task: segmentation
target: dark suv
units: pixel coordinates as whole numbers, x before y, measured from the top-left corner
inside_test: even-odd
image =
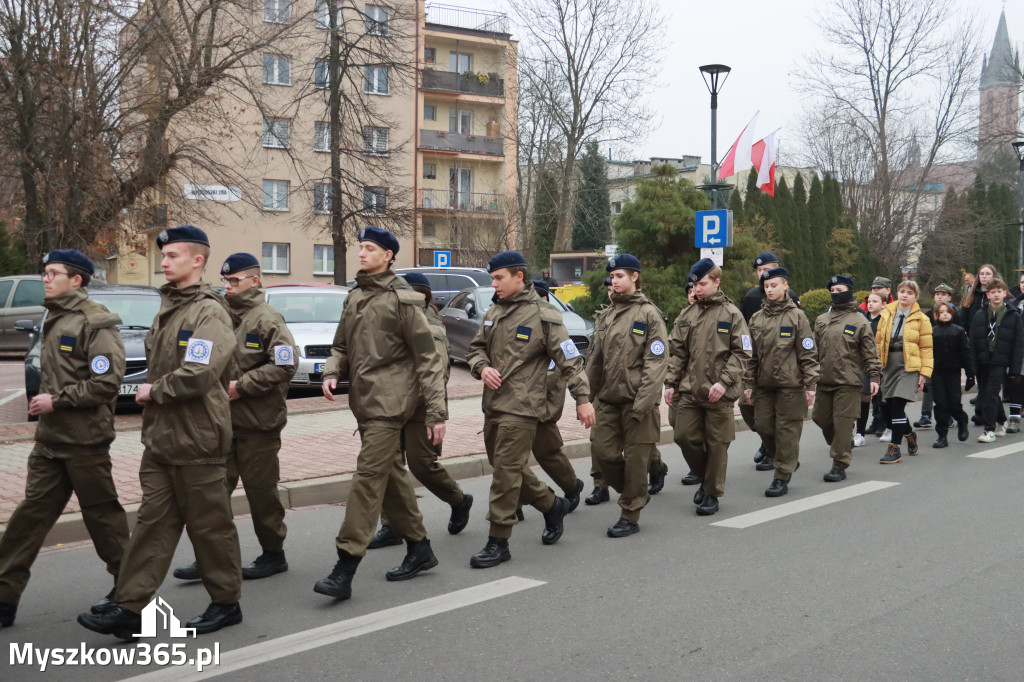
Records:
[[[411,272],[416,272],[424,275],[430,284],[433,302],[438,308],[442,308],[450,299],[464,289],[491,285],[492,280],[490,274],[483,268],[454,267],[448,268],[424,267],[416,267],[412,268],[396,268],[396,273],[401,274]]]

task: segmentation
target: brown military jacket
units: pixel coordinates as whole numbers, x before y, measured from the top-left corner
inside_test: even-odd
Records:
[[[558,370],[555,362],[551,360],[548,365],[545,380],[547,410],[545,416],[540,420],[546,422],[559,422],[564,409],[567,381]],[[546,304],[561,315],[561,311],[548,301]]]
[[[473,376],[479,379],[484,368],[493,367],[501,373],[502,386],[496,391],[484,386],[483,409],[488,418],[496,420],[536,421],[549,420],[548,390],[547,376],[550,363],[555,362],[555,370],[566,381],[570,392],[579,405],[589,402],[589,384],[583,368],[584,360],[565,329],[561,313],[543,301],[536,293],[531,282],[527,282],[522,291],[506,299],[497,299],[485,314],[483,323],[470,345],[467,359]]]
[[[608,403],[617,405],[632,403],[634,412],[647,412],[658,407],[668,366],[667,333],[664,314],[639,291],[628,295],[613,293],[610,307],[599,315],[595,324],[593,347],[586,369],[593,397]]]
[[[675,321],[669,343],[670,357],[665,386],[676,390],[674,405],[692,404],[704,407],[730,405],[738,399],[746,364],[750,359],[752,347],[747,326],[741,313],[721,290],[711,297],[699,300],[681,311]],[[709,403],[708,397],[711,386],[719,381],[727,390],[717,403]]]
[[[326,363],[324,378],[349,378],[349,405],[357,421],[384,420],[404,423],[411,420],[419,402],[425,402],[425,423],[432,425],[447,421],[447,412],[444,369],[449,361],[439,352],[423,309],[424,298],[391,270],[373,276],[360,270],[356,278],[357,286],[347,298],[334,340],[331,356]]]
[[[161,463],[176,465],[224,463],[232,438],[231,414],[227,392],[236,342],[229,314],[221,296],[205,282],[181,289],[169,283],[161,287],[162,306],[145,341],[148,364],[148,380],[152,383],[151,400],[146,406],[143,417],[142,441],[148,454]]]
[[[858,308],[855,301],[837,306],[817,317],[814,328],[814,340],[818,348],[818,357],[820,368],[818,383],[822,385],[833,385],[862,386],[864,373],[868,373],[872,382],[880,382],[882,368],[878,358],[874,335],[871,330],[869,322]]]
[[[748,389],[759,388],[800,388],[811,391],[817,381],[819,370],[816,346],[810,325],[805,313],[787,296],[783,302],[773,302],[765,297],[761,309],[751,317],[750,330],[753,352],[744,376],[744,387]]]
[[[236,340],[234,362],[231,378],[237,381],[236,388],[241,397],[230,403],[233,433],[252,432],[279,433],[287,422],[286,400],[289,384],[297,369],[295,342],[281,314],[267,303],[262,288],[255,287],[225,298],[233,322]]]
[[[100,304],[89,300],[87,289],[80,288],[60,297],[43,301],[48,312],[44,325],[40,359],[41,373],[40,393],[51,394],[54,412],[40,415],[35,438],[43,453],[52,457],[67,458],[79,455],[106,453],[114,437],[114,409],[125,369],[125,351],[118,329],[121,319]]]
[[[445,392],[445,404],[447,408],[447,395],[446,386],[450,376],[451,368],[449,360],[450,345],[447,336],[446,330],[437,313],[431,305],[426,305],[424,310],[437,352],[441,355],[444,372]],[[426,415],[426,404],[422,390],[421,397],[411,421],[418,423],[425,423]]]

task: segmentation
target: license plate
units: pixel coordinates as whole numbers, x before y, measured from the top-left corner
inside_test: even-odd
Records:
[[[318,373],[322,374],[324,371],[326,363],[315,363],[314,366],[314,373]]]
[[[123,396],[134,395],[138,393],[139,384],[120,384],[119,394]]]

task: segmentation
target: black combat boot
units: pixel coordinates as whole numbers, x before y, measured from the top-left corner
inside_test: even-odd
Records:
[[[688,474],[682,478],[681,482],[683,486],[696,485],[702,482],[701,478],[689,471]]]
[[[703,499],[696,509],[696,514],[703,516],[709,516],[715,514],[719,509],[718,499],[710,494],[705,494]]]
[[[703,503],[704,499],[707,495],[701,487],[695,493],[693,499],[693,503],[698,506]]]
[[[124,641],[136,641],[142,627],[141,616],[118,605],[114,606],[99,614],[87,613],[80,614],[77,618],[78,623],[84,627],[100,634],[111,634]]]
[[[580,479],[577,478],[571,490],[565,492],[565,498],[569,503],[569,508],[567,513],[571,513],[578,507],[584,487],[584,482]]]
[[[659,472],[653,473],[649,473],[649,482],[648,491],[651,495],[655,495],[659,493],[663,490],[668,470],[667,465],[663,463]]]
[[[470,518],[470,512],[474,499],[472,495],[464,493],[462,501],[458,504],[452,506],[450,518],[448,525],[448,532],[453,535],[460,533],[467,525]]]
[[[823,477],[824,482],[839,482],[845,480],[846,478],[845,470],[833,466]]]
[[[596,486],[592,492],[585,500],[585,504],[592,506],[597,505],[610,500],[610,495],[608,489],[605,487]]]
[[[613,538],[619,538],[638,533],[640,529],[638,524],[621,517],[620,518],[615,525],[607,529],[607,536]]]
[[[958,429],[957,436],[959,441],[962,442],[966,441],[970,437],[969,429],[968,420],[966,420],[957,423]]]
[[[939,436],[937,440],[933,443],[932,448],[939,449],[948,447],[948,443],[946,434],[942,432]]]
[[[406,540],[407,548],[407,553],[401,565],[386,572],[386,581],[399,581],[411,579],[420,573],[438,565],[438,561],[431,548],[429,538],[424,538],[418,541]]]
[[[195,560],[191,565],[175,568],[172,574],[175,579],[190,581],[202,579],[202,574],[199,569]]]
[[[351,598],[351,583],[357,568],[362,557],[356,557],[339,548],[337,552],[339,558],[329,576],[318,581],[313,588],[315,592],[341,600]]]
[[[774,458],[770,456],[765,456],[761,461],[756,464],[755,469],[758,471],[767,471],[775,469]]]
[[[765,497],[779,497],[788,493],[788,483],[778,478],[774,478],[769,488],[765,490]]]
[[[1,602],[0,603],[0,627],[8,628],[13,626],[17,611],[17,605],[13,605]]]
[[[116,591],[116,587],[111,589],[109,593],[100,600],[94,603],[90,608],[90,612],[94,614],[100,614],[116,605],[113,601]]]
[[[563,522],[564,518],[568,512],[569,502],[563,498],[559,497],[555,497],[552,506],[543,514],[545,522],[545,528],[542,534],[542,543],[545,545],[553,545],[559,540],[563,533],[564,527]]]
[[[401,545],[403,541],[389,526],[383,525],[377,532],[368,544],[367,549],[376,549],[389,546]]]
[[[209,604],[206,610],[199,616],[187,621],[186,627],[195,628],[196,634],[206,634],[214,632],[228,626],[236,625],[242,622],[242,613],[239,603],[223,604],[214,602]]]
[[[269,577],[276,574],[288,571],[288,564],[286,560],[284,550],[279,551],[265,551],[248,566],[242,568],[242,577],[246,580],[260,579]]]
[[[759,448],[755,453],[754,458],[754,463],[757,464],[764,460],[768,456],[763,444]]]
[[[480,551],[471,557],[470,564],[472,568],[489,568],[510,560],[511,556],[507,539],[489,536],[485,547]]]

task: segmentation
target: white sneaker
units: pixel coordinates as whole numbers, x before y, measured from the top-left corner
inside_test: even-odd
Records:
[[[996,438],[995,432],[991,431],[984,431],[982,435],[977,438],[977,442],[982,443],[991,443],[995,442]]]
[[[996,437],[1006,437],[1007,433],[1005,426],[1005,424],[1000,423],[996,425],[996,429],[994,433]]]
[[[865,436],[859,433],[856,433],[853,438],[853,447],[862,447],[866,445],[866,441]]]
[[[892,434],[891,429],[885,429],[884,433],[879,437],[880,442],[891,442]]]

